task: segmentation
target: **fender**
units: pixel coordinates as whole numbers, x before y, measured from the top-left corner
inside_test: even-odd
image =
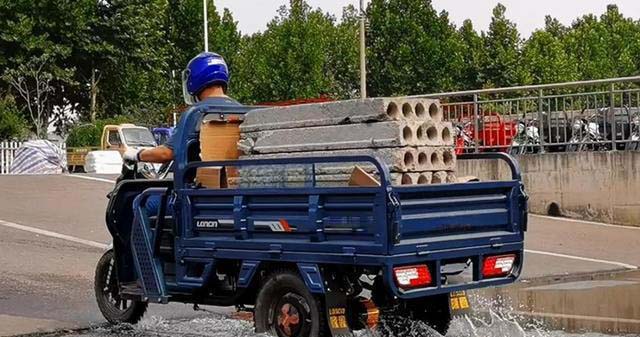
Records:
[[[297,264],[301,277],[302,277],[310,292],[316,294],[325,294],[324,281],[320,269],[316,264],[311,264],[299,263]]]

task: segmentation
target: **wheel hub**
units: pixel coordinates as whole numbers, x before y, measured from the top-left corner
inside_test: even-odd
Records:
[[[290,303],[286,303],[280,307],[278,318],[278,328],[287,336],[293,336],[293,332],[298,329],[297,328],[300,322],[300,317],[299,312],[294,305],[293,307]]]
[[[309,306],[304,298],[296,294],[291,293],[287,293],[279,299],[273,309],[273,321],[276,335],[280,337],[291,337],[306,336],[310,327],[311,322],[309,318]]]

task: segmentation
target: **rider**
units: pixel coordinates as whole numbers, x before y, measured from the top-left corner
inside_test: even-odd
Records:
[[[224,59],[218,54],[210,52],[203,52],[192,59],[188,64],[182,75],[184,100],[187,105],[193,105],[203,102],[219,106],[230,106],[239,105],[241,104],[226,95],[229,79],[229,73],[227,65]],[[174,157],[174,152],[175,140],[173,135],[165,144],[149,149],[129,149],[124,153],[123,157],[124,161],[137,162],[164,163],[172,161]]]
[[[201,102],[218,106],[236,106],[241,104],[226,95],[229,79],[229,74],[228,67],[224,59],[218,54],[210,52],[202,52],[191,60],[182,74],[184,100],[187,105],[195,105]],[[174,159],[175,137],[175,131],[165,144],[149,149],[129,149],[123,155],[124,161],[135,162],[168,163]],[[160,196],[150,196],[147,201],[145,207],[148,214],[156,214],[159,207],[160,201]]]

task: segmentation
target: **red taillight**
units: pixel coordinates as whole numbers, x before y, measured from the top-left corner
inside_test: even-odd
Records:
[[[396,282],[399,287],[403,289],[407,289],[423,287],[431,284],[432,280],[430,272],[426,265],[419,265],[415,266],[411,266],[399,267],[394,268],[394,274]]]
[[[490,256],[485,258],[484,261],[482,273],[483,273],[483,277],[488,278],[496,277],[505,276],[511,273],[516,258],[515,254],[506,255]]]

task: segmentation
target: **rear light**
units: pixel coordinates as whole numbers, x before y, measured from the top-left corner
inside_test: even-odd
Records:
[[[486,278],[499,277],[509,275],[512,271],[516,256],[515,254],[510,254],[506,255],[490,256],[484,259],[482,274]]]
[[[432,278],[429,270],[426,265],[417,265],[415,266],[410,266],[398,267],[394,268],[394,274],[396,282],[399,287],[403,289],[409,289],[423,287],[428,285],[432,283]]]

